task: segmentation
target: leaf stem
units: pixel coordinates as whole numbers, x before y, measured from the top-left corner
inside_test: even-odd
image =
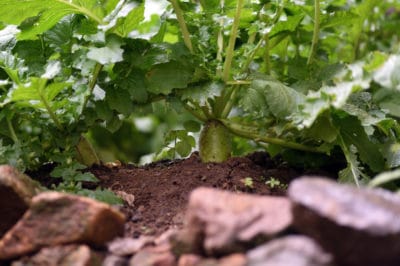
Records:
[[[316,52],[318,42],[319,38],[320,28],[320,0],[315,0],[314,3],[314,26],[313,35],[310,53],[307,61],[307,65],[310,65]]]
[[[58,2],[66,5],[75,9],[76,9],[77,12],[74,13],[80,13],[85,15],[99,24],[103,24],[102,18],[101,18],[97,16],[90,10],[82,6],[72,3],[72,1],[62,0],[55,0]]]
[[[241,12],[244,2],[244,0],[238,0],[236,11],[231,31],[227,49],[223,70],[222,78],[225,82],[229,80],[230,72],[233,58],[234,54],[234,48],[237,36],[238,28],[239,28]]]
[[[207,116],[203,113],[202,109],[197,108],[197,109],[190,106],[187,102],[183,102],[183,105],[185,109],[195,117],[200,120],[200,121],[205,122],[208,120]],[[199,111],[200,110],[202,111]]]
[[[15,142],[13,143],[18,143],[19,141],[19,140],[16,134],[13,126],[10,119],[7,117],[6,119],[8,128],[10,132],[12,140]]]
[[[83,111],[87,105],[90,98],[93,93],[93,91],[95,87],[99,73],[100,73],[103,67],[103,65],[98,63],[96,63],[95,67],[94,67],[92,79],[89,82],[89,92],[86,96],[82,105],[82,113]]]
[[[59,130],[63,130],[62,124],[61,123],[56,115],[52,109],[46,98],[43,94],[43,89],[46,87],[47,81],[46,79],[42,79],[38,82],[40,82],[38,90],[38,94],[40,98],[41,102],[42,102],[54,123]]]
[[[177,17],[178,22],[182,32],[184,43],[191,53],[193,53],[193,48],[192,43],[190,38],[190,34],[187,27],[183,14],[183,12],[180,7],[178,1],[179,0],[170,0],[174,10]]]
[[[258,129],[255,127],[242,125],[225,119],[218,120],[223,123],[231,132],[239,136],[257,141],[262,142],[273,144],[288,148],[305,151],[309,152],[320,153],[326,153],[316,147],[307,146],[299,143],[284,140],[279,138],[275,138],[262,135],[258,134]]]

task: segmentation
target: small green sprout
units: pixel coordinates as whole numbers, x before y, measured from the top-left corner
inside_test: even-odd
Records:
[[[267,185],[272,189],[277,188],[285,189],[287,188],[287,184],[281,183],[280,180],[277,179],[273,177],[271,177],[264,183]]]
[[[251,177],[247,177],[242,179],[241,178],[241,182],[247,187],[253,189],[254,187],[254,182],[252,178]]]

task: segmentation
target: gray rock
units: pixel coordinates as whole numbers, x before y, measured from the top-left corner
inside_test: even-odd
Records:
[[[193,253],[201,254],[203,251],[208,255],[223,255],[246,250],[248,246],[257,242],[262,242],[267,240],[287,229],[291,224],[292,220],[291,211],[291,205],[288,199],[281,197],[259,196],[244,194],[240,194],[209,188],[198,188],[191,193],[185,219],[185,227],[179,235],[174,244],[174,254]]]
[[[293,209],[294,225],[297,230],[313,238],[327,251],[333,254],[339,265],[400,265],[400,197],[390,192],[379,189],[361,189],[348,185],[339,184],[326,178],[304,177],[291,182],[288,193],[294,204]]]
[[[312,239],[305,236],[289,236],[281,238],[271,241],[252,250],[247,253],[247,257],[248,261],[247,266],[325,266],[332,266],[332,256],[321,249]]]
[[[0,165],[0,238],[19,220],[28,208],[31,202],[31,198],[44,189],[39,184],[9,165]]]
[[[123,234],[125,218],[123,214],[106,204],[84,197],[56,192],[44,192],[33,198],[30,208],[13,228],[7,232],[0,241],[0,260],[15,258],[38,250],[43,247],[63,244],[76,243],[86,243],[95,246],[101,246],[112,239]]]
[[[70,265],[79,266],[100,266],[101,264],[100,259],[88,246],[84,245],[67,245],[65,246],[59,246],[49,247],[41,249],[38,253],[30,257],[25,257],[17,261],[15,261],[10,265],[15,266],[72,266]]]

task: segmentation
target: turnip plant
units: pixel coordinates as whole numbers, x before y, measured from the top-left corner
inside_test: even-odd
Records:
[[[272,155],[296,150],[301,152],[296,160],[302,160],[311,154],[324,154],[328,156],[338,151],[346,159],[347,167],[339,173],[341,181],[366,182],[372,174],[399,166],[399,109],[400,95],[398,88],[399,43],[396,26],[400,20],[398,3],[373,0],[359,1],[293,1],[241,0],[159,1],[165,8],[163,14],[149,16],[149,1],[107,0],[48,0],[45,5],[42,0],[1,0],[0,5],[0,20],[2,27],[0,34],[0,107],[0,150],[3,155],[0,161],[31,169],[48,162],[56,162],[63,166],[53,174],[60,177],[66,169],[72,172],[100,161],[85,135],[94,125],[100,125],[113,132],[121,126],[123,119],[137,112],[150,113],[161,104],[168,109],[191,114],[194,121],[185,124],[184,129],[171,132],[166,139],[175,143],[168,155],[177,154],[186,157],[197,144],[189,133],[203,126],[198,145],[203,162],[220,162],[229,158],[235,145],[231,136],[246,138],[263,147]],[[67,183],[94,180],[89,174],[68,175]]]

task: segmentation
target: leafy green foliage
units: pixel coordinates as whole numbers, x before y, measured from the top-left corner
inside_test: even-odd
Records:
[[[50,0],[44,6],[41,0],[3,0],[0,4],[0,23],[5,26],[0,29],[0,150],[4,156],[0,162],[12,164],[22,169],[33,169],[47,162],[59,163],[59,168],[52,174],[64,179],[63,187],[78,190],[81,181],[95,181],[92,177],[81,173],[82,167],[74,162],[79,158],[81,138],[89,132],[93,139],[102,140],[95,131],[105,130],[110,134],[118,134],[125,130],[127,121],[151,114],[167,122],[171,113],[188,114],[179,126],[170,122],[172,131],[164,136],[166,145],[157,158],[166,157],[187,156],[196,146],[196,135],[201,125],[216,121],[224,128],[212,135],[219,145],[209,145],[209,153],[214,154],[214,148],[230,145],[228,130],[236,135],[233,150],[242,152],[255,147],[257,143],[266,143],[267,150],[274,154],[292,149],[330,156],[338,148],[348,167],[339,173],[342,181],[365,182],[374,174],[400,166],[399,127],[400,108],[399,50],[397,26],[400,21],[400,3],[374,0],[349,2],[334,0],[317,2],[231,0],[219,1],[169,1],[160,13],[149,16],[150,1],[84,0]],[[313,157],[299,155],[299,162]],[[203,149],[206,141],[200,141],[198,148]]]

